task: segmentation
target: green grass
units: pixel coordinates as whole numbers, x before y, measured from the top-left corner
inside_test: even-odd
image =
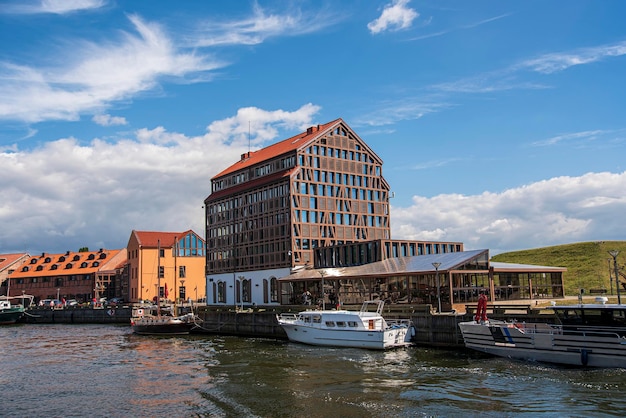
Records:
[[[610,294],[609,269],[609,258],[612,275],[614,270],[613,258],[607,251],[616,250],[620,252],[617,259],[621,273],[626,274],[624,267],[626,263],[626,241],[596,241],[554,246],[499,254],[492,257],[492,261],[560,267],[564,267],[568,269],[564,274],[564,280],[565,294],[569,296],[577,295],[581,288],[587,290],[604,288]],[[613,279],[613,293],[616,293],[615,277]],[[626,292],[622,286],[621,291],[622,295],[626,295]],[[622,281],[626,282],[626,278],[622,277]]]

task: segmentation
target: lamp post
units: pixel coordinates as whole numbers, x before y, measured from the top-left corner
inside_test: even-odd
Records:
[[[608,253],[613,257],[614,265],[614,273],[616,284],[617,294],[618,300],[618,304],[621,304],[620,283],[619,280],[619,274],[617,262],[617,257],[620,251],[616,250],[612,250]]]
[[[612,297],[613,293],[613,280],[611,268],[611,259],[607,259],[608,263],[609,274],[610,288],[610,294]]]
[[[436,281],[437,289],[438,309],[438,313],[441,313],[441,299],[440,292],[439,277],[438,268],[440,267],[441,263],[437,262],[433,262],[432,264],[435,268],[436,272]]]
[[[321,289],[322,305],[322,309],[325,310],[325,300],[324,281],[324,276],[326,275],[326,271],[324,270],[320,270],[319,273],[322,279],[321,282]]]

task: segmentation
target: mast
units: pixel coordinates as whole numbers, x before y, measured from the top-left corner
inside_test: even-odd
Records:
[[[177,268],[177,260],[178,246],[178,242],[177,237],[175,237],[174,250],[174,284],[173,288],[174,294],[174,300],[173,304],[174,316],[178,316],[177,305],[176,306],[177,293],[176,295],[177,287],[177,277],[178,273]]]
[[[157,316],[160,316],[160,238],[157,242],[157,258],[158,262],[157,273],[157,290],[156,294],[157,310]]]

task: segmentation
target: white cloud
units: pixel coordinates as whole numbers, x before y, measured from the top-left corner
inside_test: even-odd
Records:
[[[125,125],[128,123],[124,117],[112,116],[108,114],[98,114],[91,119],[97,124],[103,126]]]
[[[420,16],[416,11],[410,8],[406,7],[410,0],[393,0],[392,3],[386,5],[383,10],[381,16],[366,25],[372,34],[377,34],[384,31],[389,30],[395,31],[409,28],[413,21],[413,20]]]
[[[468,196],[454,194],[440,195],[430,198],[415,196],[411,207],[392,207],[392,236],[397,239],[430,239],[465,242],[465,249],[490,249],[492,254],[505,251],[554,245],[573,242],[599,240],[619,240],[626,236],[626,225],[618,214],[626,213],[626,173],[591,173],[578,177],[558,177],[498,193],[484,193],[480,195]]]
[[[240,155],[248,150],[248,121],[252,126],[251,132],[253,149],[286,137],[313,123],[319,106],[306,104],[293,111],[250,108],[240,109],[235,116],[211,123],[204,135],[193,137],[168,131],[163,127],[137,130],[134,137],[121,139],[116,142],[94,139],[87,145],[75,138],[57,139],[32,150],[22,151],[15,147],[0,154],[0,164],[3,168],[3,193],[11,198],[0,201],[0,253],[17,252],[61,252],[87,246],[91,248],[123,248],[132,229],[164,230],[179,231],[191,229],[203,235],[203,201],[211,192],[210,178],[239,159]]]
[[[342,19],[340,15],[328,13],[323,11],[315,13],[306,13],[300,10],[290,10],[279,13],[267,12],[256,3],[252,15],[244,19],[229,21],[205,21],[201,23],[188,41],[196,47],[235,45],[254,45],[259,44],[271,37],[282,36],[295,36],[315,32],[338,23]]]
[[[581,49],[569,52],[555,53],[546,54],[536,58],[525,61],[517,66],[521,69],[529,69],[540,73],[549,74],[565,70],[573,66],[592,63],[603,59],[607,57],[612,57],[626,55],[626,40],[618,43],[610,45],[602,45],[594,47]]]
[[[31,123],[50,119],[77,120],[81,113],[101,111],[115,101],[128,98],[140,92],[152,89],[163,76],[183,77],[188,74],[213,70],[223,65],[217,61],[212,61],[195,52],[179,51],[159,25],[146,22],[138,16],[129,16],[137,34],[123,33],[121,39],[115,41],[85,42],[65,48],[68,55],[59,61],[68,64],[54,68],[38,68],[10,63],[0,63],[0,120],[18,120]]]
[[[18,3],[9,3],[4,5],[0,10],[2,13],[23,14],[44,14],[48,13],[61,15],[79,11],[83,11],[97,9],[104,7],[108,2],[107,0],[45,0],[35,1],[23,0]]]

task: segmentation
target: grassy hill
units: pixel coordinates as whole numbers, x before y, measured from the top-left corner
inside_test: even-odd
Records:
[[[626,272],[624,268],[626,261],[626,241],[596,241],[562,245],[499,254],[493,257],[491,261],[565,267],[569,270],[564,275],[565,295],[577,295],[581,288],[588,289],[594,289],[605,288],[610,293],[609,272],[609,258],[611,271],[613,273],[613,258],[607,251],[616,250],[620,252],[617,258],[619,268],[622,273]],[[615,279],[613,279],[613,291],[616,295]],[[621,292],[622,296],[626,296],[626,292],[622,286]]]

